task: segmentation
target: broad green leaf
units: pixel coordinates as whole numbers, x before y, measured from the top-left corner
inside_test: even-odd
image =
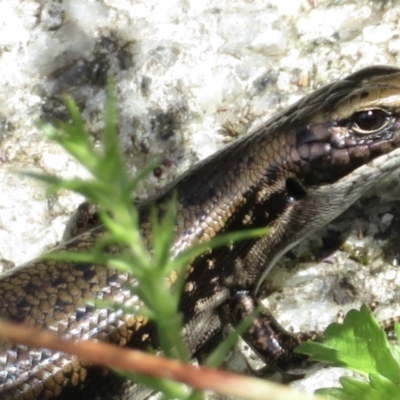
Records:
[[[317,390],[316,393],[327,396],[329,398],[344,400],[392,400],[400,398],[400,387],[387,379],[381,375],[371,374],[369,377],[369,381],[348,377],[343,377],[339,380],[343,388],[330,388]]]
[[[332,363],[334,366],[345,367],[363,374],[380,374],[396,384],[400,383],[400,368],[392,354],[385,334],[373,317],[372,313],[366,306],[362,306],[360,311],[352,310],[346,315],[343,324],[331,324],[324,333],[323,343],[319,343],[307,342],[298,347],[296,351],[305,354],[311,355],[314,360]]]

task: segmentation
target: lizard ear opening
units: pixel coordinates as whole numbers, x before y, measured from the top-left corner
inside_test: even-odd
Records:
[[[286,181],[286,188],[287,194],[289,201],[294,201],[303,199],[307,194],[306,192],[300,183],[296,180],[292,178],[288,178]]]

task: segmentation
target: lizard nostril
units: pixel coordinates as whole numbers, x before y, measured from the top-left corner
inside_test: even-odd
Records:
[[[286,188],[287,194],[289,201],[301,200],[302,199],[308,194],[306,192],[300,183],[296,180],[292,178],[288,178],[286,181]]]

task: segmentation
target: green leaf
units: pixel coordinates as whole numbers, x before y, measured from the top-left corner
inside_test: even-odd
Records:
[[[344,377],[340,378],[340,382],[344,388],[335,388],[321,389],[316,391],[317,394],[325,395],[330,398],[345,400],[389,400],[398,399],[400,396],[400,387],[381,375],[375,374],[369,375],[369,380],[363,380],[350,377]]]
[[[346,316],[343,324],[331,324],[324,333],[323,343],[306,342],[295,350],[304,354],[311,355],[315,360],[332,363],[334,366],[345,367],[363,374],[380,374],[396,384],[400,383],[400,368],[392,354],[385,334],[376,321],[370,311],[366,306],[362,306],[360,311],[351,310]]]
[[[152,231],[152,239],[154,251],[155,267],[161,270],[164,274],[170,271],[164,271],[165,266],[168,266],[169,261],[171,258],[171,249],[173,245],[176,214],[176,195],[175,195],[167,202],[165,212],[161,220],[160,221],[159,215],[160,211],[153,207],[151,209],[151,216],[150,216]]]

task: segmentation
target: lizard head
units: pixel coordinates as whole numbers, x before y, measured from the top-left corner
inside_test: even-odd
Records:
[[[267,253],[265,267],[258,271],[257,287],[281,255],[309,234],[325,225],[345,210],[370,188],[400,168],[400,70],[392,67],[369,67],[361,70],[342,80],[321,89],[304,98],[276,118],[281,121],[286,117],[282,124],[283,130],[270,133],[283,143],[273,161],[266,169],[264,187],[275,187],[265,195],[264,203],[271,210],[280,208],[279,215],[269,224],[272,228],[272,237],[261,239],[256,245],[264,248]],[[277,193],[281,193],[279,202],[273,200]],[[273,240],[275,251],[269,252]]]
[[[399,147],[400,141],[400,70],[388,67],[375,67],[364,69],[328,87],[323,91],[324,97],[312,95],[309,103],[305,102],[305,108],[298,117],[300,120],[295,132],[295,139],[293,143],[292,154],[296,162],[295,168],[305,185],[318,185],[328,183],[333,183],[350,174],[358,168],[383,155],[388,154]],[[310,109],[318,98],[317,111],[306,115],[305,110]]]

